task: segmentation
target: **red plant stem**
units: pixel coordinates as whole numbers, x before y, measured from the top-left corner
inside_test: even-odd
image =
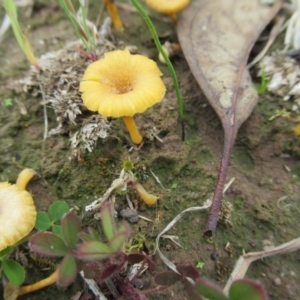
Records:
[[[224,145],[223,154],[219,171],[218,179],[217,184],[215,188],[212,204],[210,210],[209,215],[204,234],[207,237],[211,237],[216,228],[219,216],[219,212],[220,210],[224,187],[228,170],[230,159],[232,149],[236,135],[236,131],[233,123],[228,130],[225,130],[225,138]],[[234,113],[231,109],[229,113],[234,118]]]
[[[93,62],[97,60],[98,60],[98,59],[97,55],[93,53],[91,54],[88,53],[82,49],[78,46],[76,46],[77,51],[84,57],[87,59],[88,59]]]
[[[247,62],[250,51],[252,49],[253,43],[248,47],[248,50],[241,61],[241,66],[239,69],[236,79],[235,86],[233,90],[234,92],[233,103],[230,109],[226,112],[227,118],[224,120],[223,125],[225,136],[223,153],[219,172],[218,181],[215,189],[214,194],[213,200],[205,230],[204,236],[211,237],[216,228],[219,216],[224,187],[229,165],[232,148],[234,144],[237,133],[240,124],[236,124],[236,109],[238,100],[241,95],[242,97],[243,89],[240,88],[242,79],[243,73],[246,67]]]

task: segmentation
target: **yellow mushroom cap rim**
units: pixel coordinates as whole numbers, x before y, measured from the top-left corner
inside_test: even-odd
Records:
[[[160,13],[167,14],[174,14],[179,12],[187,6],[190,2],[190,0],[146,0],[146,4],[154,10]]]
[[[4,249],[8,246],[13,245],[29,234],[33,228],[35,224],[36,218],[36,209],[32,197],[28,191],[20,189],[16,184],[12,185],[7,182],[0,182],[0,247],[0,251]]]
[[[166,88],[161,78],[162,74],[157,65],[154,61],[142,55],[132,55],[126,50],[117,50],[105,53],[104,58],[90,64],[86,70],[82,81],[80,84],[80,92],[82,92],[82,98],[83,102],[88,109],[97,112],[102,115],[108,117],[119,117],[126,116],[130,117],[137,113],[142,113],[147,109],[162,100],[165,94]]]

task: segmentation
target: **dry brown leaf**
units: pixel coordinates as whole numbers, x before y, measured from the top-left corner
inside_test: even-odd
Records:
[[[218,215],[232,147],[238,130],[242,123],[248,118],[256,104],[258,99],[257,93],[252,86],[250,75],[246,67],[248,57],[253,45],[262,31],[280,9],[282,2],[278,1],[272,6],[261,4],[259,0],[195,0],[180,14],[178,25],[178,34],[183,51],[191,69],[198,83],[221,120],[225,134],[224,150],[217,184],[215,189],[213,202],[206,228],[205,235],[211,236],[217,225]]]

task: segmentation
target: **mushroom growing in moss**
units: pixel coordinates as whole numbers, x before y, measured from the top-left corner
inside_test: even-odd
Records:
[[[82,99],[87,108],[92,111],[96,111],[100,114],[107,117],[123,117],[126,126],[132,140],[136,144],[140,144],[143,139],[136,126],[133,116],[137,113],[142,113],[147,109],[163,99],[166,89],[164,84],[161,78],[162,74],[155,62],[145,56],[139,55],[132,55],[126,50],[117,50],[106,53],[104,58],[90,64],[84,74],[83,80],[80,84],[80,92],[82,92]]]
[[[176,14],[186,7],[190,2],[190,0],[146,0],[146,4],[154,10],[160,13],[168,15],[172,20],[175,25],[177,23],[177,19]]]
[[[131,185],[138,193],[141,198],[147,205],[151,206],[156,203],[156,202],[158,199],[158,197],[154,195],[148,193],[141,184],[137,182],[133,182]]]
[[[15,244],[30,233],[35,224],[36,218],[36,209],[32,197],[29,192],[25,190],[27,184],[36,173],[30,169],[24,169],[19,175],[16,184],[11,185],[9,182],[0,182],[0,251]]]

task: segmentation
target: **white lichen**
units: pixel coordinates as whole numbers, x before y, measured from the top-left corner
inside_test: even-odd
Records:
[[[92,152],[93,148],[95,144],[99,138],[104,139],[111,135],[112,131],[111,125],[106,118],[100,115],[92,115],[84,121],[80,129],[74,133],[71,139],[71,145],[72,157],[76,156],[78,158],[83,150],[88,150],[86,151]]]

